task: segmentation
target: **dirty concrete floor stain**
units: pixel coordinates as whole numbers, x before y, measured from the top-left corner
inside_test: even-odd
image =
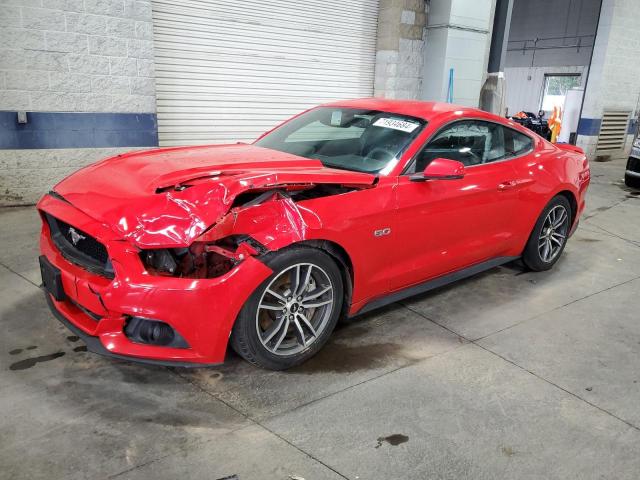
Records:
[[[387,364],[389,358],[402,356],[403,345],[398,343],[375,343],[359,345],[348,345],[344,343],[330,341],[317,355],[302,365],[289,370],[291,372],[305,374],[313,374],[322,372],[341,373],[350,373],[361,370],[378,368]],[[408,362],[413,360],[407,357]]]
[[[87,352],[88,350],[86,346],[78,346],[73,349],[74,352]]]
[[[516,452],[512,447],[508,446],[503,446],[501,449],[502,452],[505,456],[510,457],[514,456],[516,453]]]
[[[380,448],[383,443],[387,443],[392,446],[397,446],[404,443],[408,442],[409,438],[408,436],[401,434],[394,434],[384,437],[377,437],[377,444],[374,448]]]
[[[11,355],[17,355],[21,353],[25,350],[29,351],[39,348],[35,345],[31,345],[24,348],[19,348],[13,349],[8,352]]]
[[[39,356],[26,359],[16,362],[10,365],[9,369],[13,371],[25,370],[34,366],[39,363],[50,361],[61,357],[65,355],[65,352],[57,352],[52,354]]]

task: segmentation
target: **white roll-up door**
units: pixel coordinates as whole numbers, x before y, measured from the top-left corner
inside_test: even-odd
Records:
[[[333,100],[371,96],[373,91],[378,1],[373,0],[177,0],[153,0],[154,41],[159,137],[162,146],[251,141],[286,118],[312,106]]]

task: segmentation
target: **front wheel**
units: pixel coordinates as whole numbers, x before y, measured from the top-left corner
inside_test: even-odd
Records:
[[[565,247],[571,225],[572,211],[568,200],[563,195],[558,195],[548,203],[536,223],[523,253],[522,259],[526,266],[534,271],[542,271],[550,269],[558,260]]]
[[[318,249],[306,247],[293,247],[274,254],[265,262],[274,272],[253,293],[242,309],[232,330],[231,347],[247,361],[261,367],[273,370],[283,370],[302,363],[314,355],[327,341],[337,322],[342,310],[343,290],[342,276],[336,264],[329,255]]]

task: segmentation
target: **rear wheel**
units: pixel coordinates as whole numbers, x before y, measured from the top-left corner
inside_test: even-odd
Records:
[[[640,177],[633,176],[628,174],[625,174],[625,183],[628,187],[636,189],[640,189]]]
[[[342,277],[336,264],[329,255],[318,249],[306,247],[294,247],[275,254],[265,261],[274,273],[256,289],[242,309],[232,331],[231,346],[242,357],[255,365],[272,370],[283,370],[302,363],[314,355],[326,342],[334,328],[341,313],[343,297]]]
[[[561,194],[552,199],[543,211],[535,225],[524,251],[522,259],[526,266],[532,270],[537,271],[549,270],[557,262],[565,247],[571,224],[572,213],[569,201]]]

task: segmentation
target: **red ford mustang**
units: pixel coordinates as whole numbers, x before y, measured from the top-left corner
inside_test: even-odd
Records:
[[[513,122],[481,111],[440,103],[364,99],[327,104],[302,113],[259,138],[254,144],[169,148],[118,155],[82,169],[60,183],[37,204],[43,220],[40,263],[46,295],[53,313],[86,342],[90,351],[146,362],[174,365],[203,365],[223,362],[228,343],[246,360],[268,369],[284,369],[305,361],[323,347],[340,316],[352,316],[521,257],[530,270],[547,270],[554,265],[579,221],[590,176],[586,157],[576,146],[551,144]]]

